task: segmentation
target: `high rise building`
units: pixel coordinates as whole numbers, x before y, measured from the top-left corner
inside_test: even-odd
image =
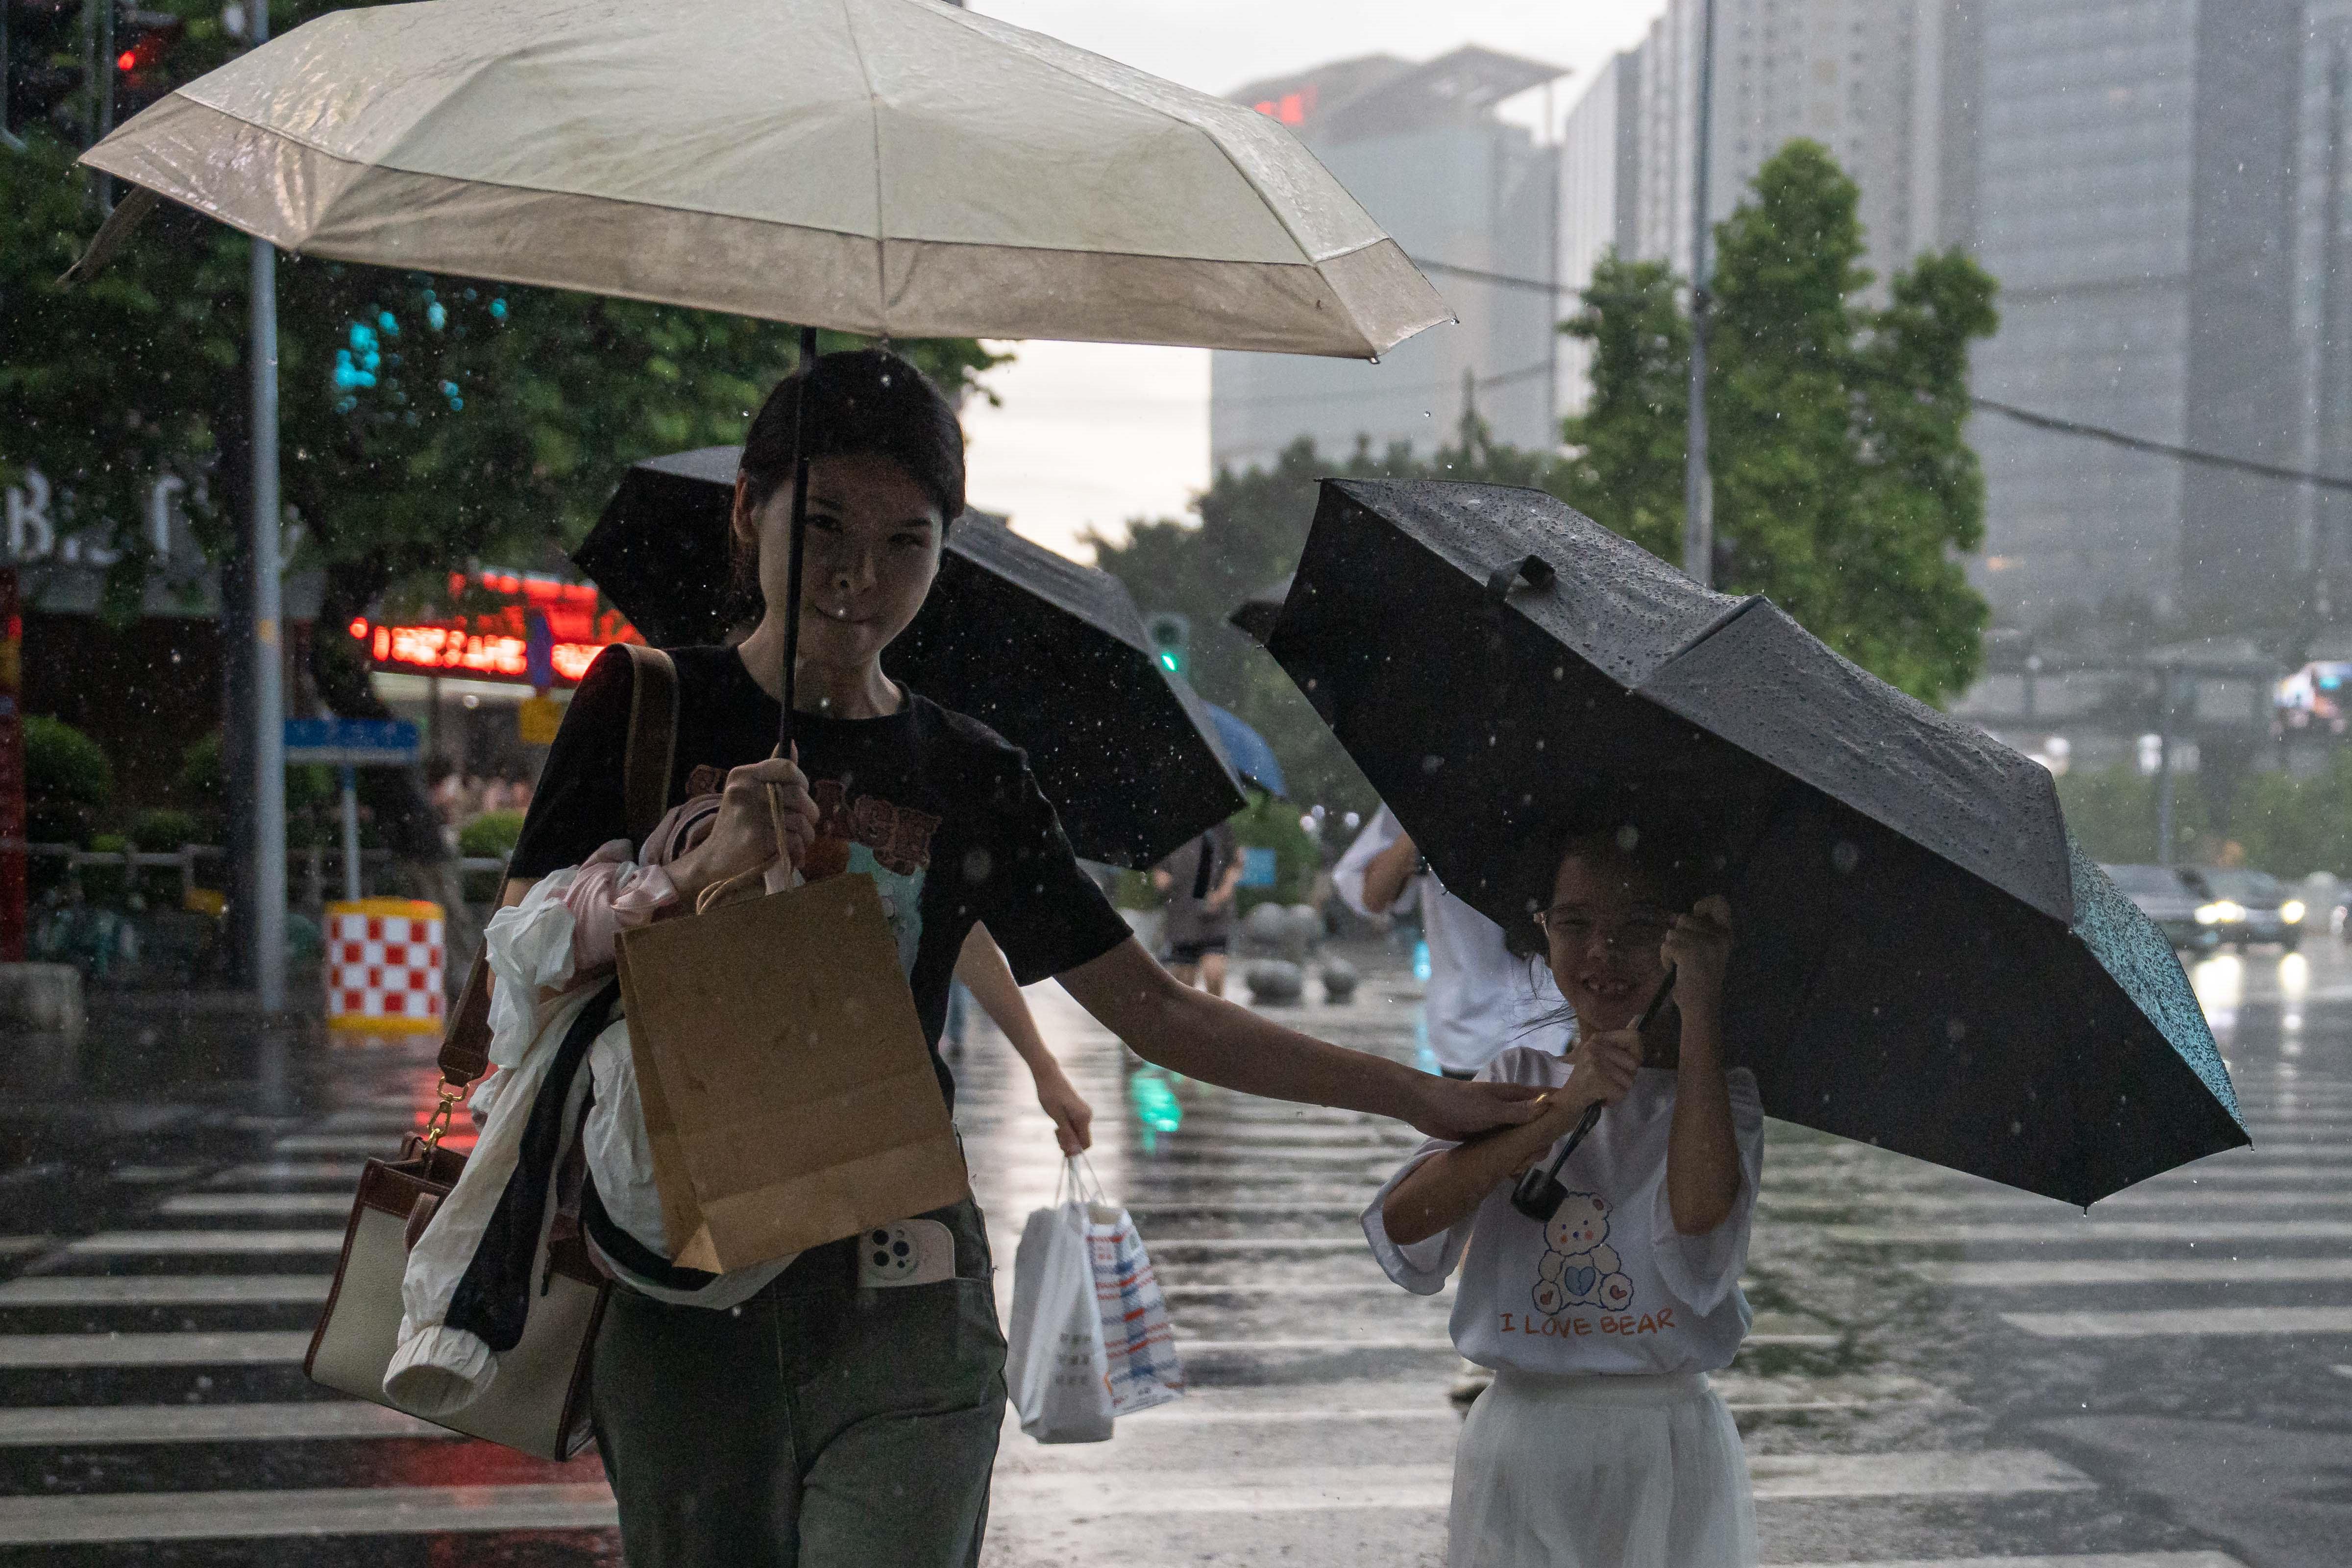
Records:
[[[1713,217],[1727,214],[1761,163],[1795,135],[1822,141],[1859,184],[1870,266],[1881,281],[1923,252],[1958,245],[1975,256],[2000,284],[2001,327],[1977,353],[1973,388],[1984,397],[2149,438],[2285,465],[2339,462],[2352,431],[2352,288],[2338,277],[2352,162],[2345,152],[2351,0],[1717,0]],[[2122,599],[2165,610],[2218,603],[2265,616],[2314,574],[2334,574],[2336,598],[2352,598],[2352,509],[2255,476],[2084,446],[2080,439],[1982,416],[1970,426],[1987,479],[1987,545],[1971,570],[2002,619],[2027,626]],[[1596,81],[1570,113],[1564,140],[1561,277],[1571,286],[1588,279],[1602,225],[1619,251],[1688,269],[1699,0],[1673,0],[1646,39]],[[1606,200],[1567,172],[1604,167],[1633,194]],[[1567,407],[1580,400],[1572,359],[1559,395]]]
[[[1544,447],[1555,443],[1558,350],[1553,298],[1545,289],[1480,281],[1473,273],[1549,281],[1556,261],[1559,188],[1556,151],[1494,112],[1502,100],[1547,85],[1562,74],[1556,67],[1470,47],[1423,64],[1376,55],[1252,84],[1234,96],[1289,125],[1411,256],[1433,266],[1430,276],[1460,318],[1402,343],[1380,364],[1219,351],[1212,358],[1211,447],[1215,466],[1268,466],[1286,445],[1305,435],[1326,455],[1344,455],[1367,439],[1377,451],[1402,441],[1426,452],[1453,436],[1467,398],[1507,443]]]

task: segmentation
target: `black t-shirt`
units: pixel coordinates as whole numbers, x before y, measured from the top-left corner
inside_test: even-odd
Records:
[[[983,922],[1024,984],[1083,965],[1127,939],[1129,929],[1079,865],[1020,752],[988,728],[909,691],[896,715],[856,721],[795,715],[798,759],[820,809],[817,842],[809,855],[811,874],[845,869],[872,876],[883,899],[943,1089],[953,1105],[953,1078],[937,1056],[955,963],[971,923]],[[510,876],[530,879],[583,861],[606,841],[628,837],[622,765],[635,673],[627,654],[614,647],[597,658],[577,689],[549,754],[510,864]],[[772,755],[781,712],[730,647],[671,649],[679,681],[677,736],[668,804],[719,787],[729,770]]]

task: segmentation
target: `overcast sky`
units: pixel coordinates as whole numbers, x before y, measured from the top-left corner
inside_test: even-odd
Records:
[[[974,506],[1011,513],[1018,530],[1051,546],[1084,556],[1077,537],[1091,524],[1113,532],[1129,517],[1177,516],[1208,479],[1208,355],[1201,351],[1042,342],[1011,345],[1019,360],[989,378],[1003,405],[969,409],[971,497]],[[1059,37],[1202,91],[1224,94],[1251,80],[1357,56],[1384,52],[1417,61],[1473,43],[1567,67],[1573,74],[1556,89],[1556,111],[1565,112],[1600,63],[1637,41],[1665,0],[971,0],[972,8]],[[1533,94],[1528,103],[1506,106],[1515,119],[1540,119]]]

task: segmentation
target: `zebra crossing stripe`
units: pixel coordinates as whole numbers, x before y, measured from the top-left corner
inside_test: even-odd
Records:
[[[200,1492],[129,1493],[0,1499],[0,1544],[96,1544],[145,1542],[612,1528],[618,1521],[609,1488],[599,1483]]]
[[[162,1332],[29,1334],[0,1336],[0,1369],[78,1368],[215,1364],[281,1364],[303,1361],[312,1335],[306,1330],[291,1331]]]
[[[1925,1214],[2007,1210],[2043,1214],[2076,1226],[2096,1226],[2105,1215],[2119,1211],[2191,1206],[2202,1208],[2275,1208],[2290,1202],[2297,1210],[2352,1208],[2352,1193],[2334,1192],[2284,1195],[2266,1191],[2184,1192],[2176,1191],[2150,1194],[2129,1192],[2102,1199],[2088,1216],[2063,1202],[2021,1192],[1956,1194],[1882,1194],[1832,1198],[1795,1198],[1761,1194],[1760,1206],[1769,1215],[1800,1218],[1813,1215],[1843,1215],[1863,1207],[1903,1213]]]
[[[18,1235],[0,1236],[0,1257],[15,1257],[41,1251],[50,1245],[50,1237],[44,1236]]]
[[[244,1193],[226,1192],[174,1194],[159,1205],[159,1213],[173,1215],[217,1216],[256,1215],[260,1216],[323,1215],[348,1215],[354,1201],[349,1193]]]
[[[1918,1263],[1908,1266],[1909,1271],[1932,1282],[1960,1289],[2026,1289],[2063,1286],[2197,1283],[2292,1283],[2352,1281],[2352,1258],[2189,1258],[2016,1260],[1974,1263]]]
[[[2218,1552],[2199,1551],[2058,1555],[1982,1557],[1961,1559],[1915,1560],[1792,1565],[1796,1568],[2246,1568],[2238,1559]]]
[[[2325,1220],[2221,1221],[2204,1225],[2191,1220],[2064,1221],[2064,1216],[2032,1223],[1993,1222],[1907,1225],[1831,1225],[1815,1227],[1790,1221],[1773,1221],[1768,1215],[1766,1229],[1817,1229],[1833,1242],[1862,1246],[1955,1245],[1968,1243],[2084,1243],[2137,1241],[2235,1244],[2249,1241],[2286,1240],[2352,1240],[2352,1221]]]
[[[354,1161],[272,1161],[235,1164],[214,1177],[209,1184],[225,1186],[249,1182],[320,1181],[357,1182],[363,1163]]]
[[[149,1306],[310,1304],[324,1302],[332,1283],[331,1275],[266,1274],[262,1275],[208,1275],[31,1276],[0,1283],[0,1308],[83,1306]]]
[[[109,1232],[68,1243],[68,1252],[81,1256],[137,1255],[211,1255],[245,1253],[260,1255],[301,1253],[341,1254],[344,1232],[340,1228]]]
[[[2002,1312],[2003,1321],[2039,1337],[2053,1339],[2138,1338],[2163,1335],[2245,1336],[2291,1334],[2352,1335],[2352,1307],[2228,1307],[2101,1311]]]
[[[402,1413],[355,1399],[280,1403],[47,1407],[0,1409],[0,1447],[251,1441],[310,1441],[360,1438],[455,1438],[458,1435]]]

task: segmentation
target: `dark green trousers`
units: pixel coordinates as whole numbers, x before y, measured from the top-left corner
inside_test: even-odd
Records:
[[[924,1285],[859,1288],[853,1238],[808,1252],[757,1296],[729,1311],[665,1304],[623,1287],[614,1289],[596,1343],[593,1394],[597,1441],[618,1503],[625,1561],[635,1568],[971,1568],[979,1556],[1005,1396],[1005,1343],[996,1318],[984,1227],[970,1199],[924,1216],[944,1222],[955,1236],[958,1279]]]

